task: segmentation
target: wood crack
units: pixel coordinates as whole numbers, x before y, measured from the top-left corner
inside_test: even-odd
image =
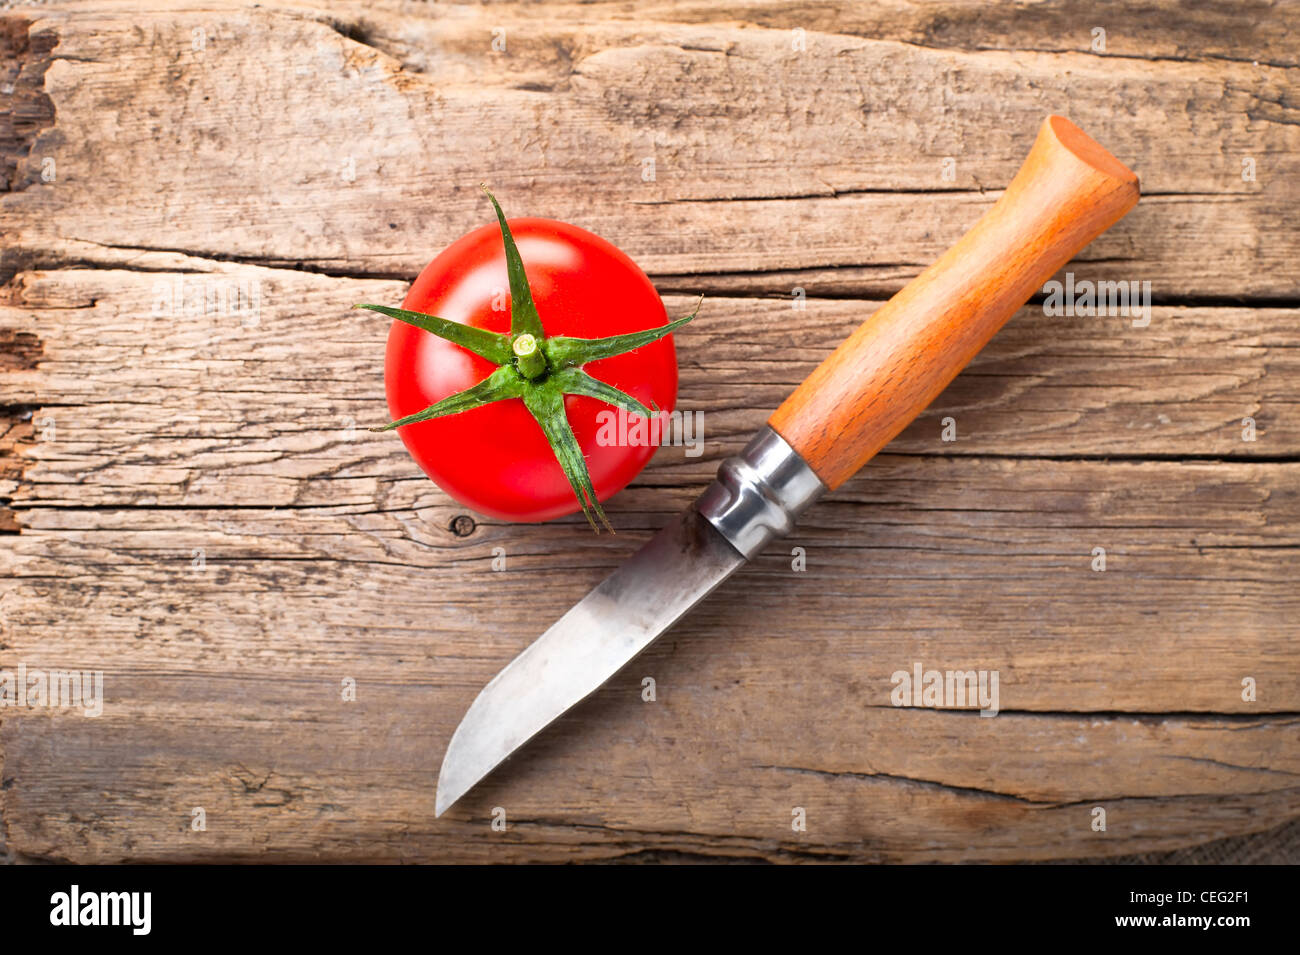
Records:
[[[1037,810],[1057,810],[1092,805],[1152,801],[1167,802],[1205,798],[1210,793],[1183,793],[1155,795],[1116,794],[1068,800],[1040,799],[984,787],[956,784],[917,776],[894,773],[833,770],[777,765],[755,765],[756,769],[802,774],[837,779],[881,780],[935,789],[963,796],[1008,801],[1032,807]],[[1269,790],[1247,794],[1253,796],[1266,796],[1300,791],[1300,787],[1285,787],[1277,790]]]

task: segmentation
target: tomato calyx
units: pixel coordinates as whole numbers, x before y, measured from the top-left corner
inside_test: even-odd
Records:
[[[485,185],[481,187],[496,212],[503,239],[511,301],[510,333],[503,334],[423,313],[373,304],[359,304],[353,307],[372,310],[430,333],[458,345],[498,366],[491,374],[473,386],[434,403],[423,410],[371,430],[386,431],[469,410],[506,399],[520,399],[541,428],[590,525],[598,534],[599,524],[614,532],[598,500],[580,447],[567,418],[564,395],[586,396],[649,419],[653,412],[634,397],[584,372],[586,363],[631,352],[662,338],[694,319],[700,305],[689,315],[656,328],[598,339],[545,335],[520,256],[499,203]]]

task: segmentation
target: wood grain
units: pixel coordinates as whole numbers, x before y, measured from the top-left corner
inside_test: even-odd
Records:
[[[1263,835],[1300,820],[1300,590],[1300,342],[1293,210],[1300,182],[1294,5],[1200,6],[1172,17],[1106,4],[665,5],[277,4],[259,9],[214,2],[47,5],[4,15],[0,137],[10,189],[0,195],[0,665],[103,670],[105,713],[0,708],[0,845],[18,856],[51,860],[920,861],[1111,859],[1243,838],[1253,858],[1293,862],[1295,843]],[[832,349],[991,206],[1046,112],[1066,112],[1143,176],[1143,204],[1065,268],[1082,278],[1152,280],[1150,323],[1023,310],[888,449],[651,650],[438,821],[432,816],[436,766],[462,711],[489,676],[690,499]],[[608,510],[619,534],[594,538],[579,519],[522,527],[469,515],[418,473],[396,438],[363,430],[381,419],[384,324],[348,305],[399,300],[413,274],[446,242],[486,219],[474,185],[488,175],[507,206],[573,221],[611,238],[650,270],[674,315],[708,292],[701,316],[678,338],[682,408],[704,413],[703,454],[667,446]],[[1000,715],[892,706],[890,675],[914,665],[1000,672]],[[1092,20],[1107,29],[1107,54],[1088,52]],[[1257,181],[1242,181],[1242,157],[1257,158]],[[793,808],[807,810],[807,832],[791,831]]]
[[[810,31],[800,52],[788,29],[593,18],[574,6],[541,15],[524,5],[430,8],[428,15],[384,14],[385,30],[408,37],[400,48],[362,43],[379,14],[347,5],[325,12],[198,8],[185,12],[130,3],[118,8],[96,4],[74,16],[43,10],[33,35],[59,34],[59,46],[44,85],[61,110],[60,127],[36,138],[35,154],[57,158],[58,182],[40,183],[40,164],[24,164],[21,190],[4,205],[6,233],[15,238],[6,268],[139,262],[152,249],[345,274],[410,278],[445,244],[483,221],[484,156],[492,156],[492,184],[508,210],[524,195],[533,213],[567,219],[613,239],[652,275],[685,292],[725,290],[739,273],[768,294],[890,295],[940,255],[987,209],[1016,171],[1044,114],[1062,113],[1095,135],[1142,176],[1146,202],[1074,265],[1081,278],[1151,277],[1159,300],[1293,295],[1300,281],[1300,263],[1288,253],[1300,163],[1290,67],[1227,61],[1183,62],[1090,54],[1082,23],[1075,52],[961,52]],[[492,29],[506,30],[506,52],[492,51]],[[1242,181],[1243,159],[1255,159],[1256,180]],[[206,47],[194,52],[194,30],[203,28]],[[1235,32],[1236,7],[1222,25]],[[1291,21],[1278,9],[1277,30]],[[955,179],[942,177],[951,157]]]

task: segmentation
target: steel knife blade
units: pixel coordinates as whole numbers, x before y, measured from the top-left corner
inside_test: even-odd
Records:
[[[449,744],[438,780],[435,813],[439,815],[507,757],[563,713],[592,693],[746,562],[745,558],[692,507],[663,529],[522,652],[483,688],[464,716]]]

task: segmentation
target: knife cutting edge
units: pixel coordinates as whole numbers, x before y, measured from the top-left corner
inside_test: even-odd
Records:
[[[1065,117],[1048,116],[1020,170],[1000,198],[961,239],[864,322],[787,398],[739,455],[723,461],[715,479],[696,502],[632,556],[506,666],[478,694],[451,738],[439,775],[434,813],[439,816],[517,749],[569,709],[591,694],[771,541],[790,532],[798,516],[828,490],[839,487],[919,414],[1050,276],[1137,204],[1138,177]]]

